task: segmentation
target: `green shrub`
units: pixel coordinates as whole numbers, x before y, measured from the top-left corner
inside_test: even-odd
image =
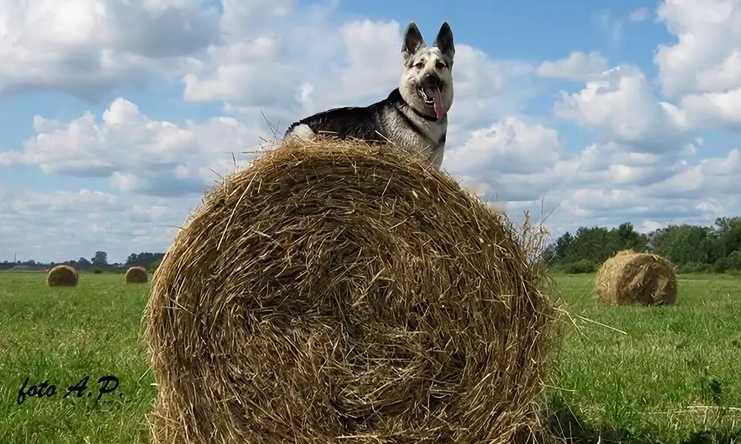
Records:
[[[596,264],[589,260],[585,259],[577,260],[577,261],[561,264],[555,267],[557,271],[561,271],[565,273],[573,274],[584,273],[589,273],[596,272],[597,268]]]
[[[710,271],[711,267],[709,264],[707,264],[696,262],[688,262],[688,263],[680,265],[678,268],[680,274],[685,273],[701,273]]]
[[[729,269],[737,270],[741,270],[741,251],[737,250],[729,254],[726,262]]]
[[[161,263],[162,259],[160,259],[155,262],[156,263],[150,264],[150,266],[146,268],[148,268],[148,272],[152,274],[156,272],[157,269]]]
[[[724,257],[725,258],[720,258],[714,263],[712,268],[713,272],[720,273],[725,273],[725,272],[729,267],[729,262],[728,258]]]

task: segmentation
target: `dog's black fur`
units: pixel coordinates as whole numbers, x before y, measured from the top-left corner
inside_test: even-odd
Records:
[[[365,107],[344,107],[331,109],[305,118],[292,124],[286,131],[286,135],[290,134],[296,126],[304,124],[310,127],[315,134],[331,136],[343,139],[348,138],[360,139],[372,143],[382,143],[388,141],[389,137],[383,116],[390,114],[403,121],[420,136],[426,138],[425,133],[401,110],[409,110],[421,118],[430,121],[436,121],[433,117],[420,114],[405,102],[397,88],[393,90],[386,99]],[[434,145],[445,142],[445,132],[441,140],[436,141],[430,140],[429,142]]]

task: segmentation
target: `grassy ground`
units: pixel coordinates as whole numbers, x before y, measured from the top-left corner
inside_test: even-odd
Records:
[[[548,394],[551,426],[573,437],[572,442],[718,443],[741,442],[741,278],[711,275],[681,276],[679,304],[670,308],[606,307],[595,302],[591,295],[592,275],[557,275],[555,280],[574,323],[566,324],[554,380]],[[123,285],[121,275],[82,275],[78,288],[47,288],[42,273],[0,273],[0,443],[133,443],[149,441],[145,417],[155,396],[144,347],[141,341],[141,319],[149,285]],[[55,386],[55,394],[47,398],[28,397],[18,406],[18,390],[28,376],[30,385],[47,381]],[[97,399],[101,388],[97,378],[108,375],[118,377],[119,387]],[[64,398],[67,388],[78,383],[89,375],[88,386]]]
[[[148,430],[144,418],[155,395],[144,347],[140,338],[142,314],[149,285],[123,285],[123,275],[109,274],[82,274],[79,286],[74,288],[46,287],[44,274],[35,273],[0,273],[0,443],[127,443],[148,442]],[[17,402],[18,391],[26,377],[30,377],[29,385],[46,381],[56,386],[56,394],[47,398],[28,398],[19,406]],[[97,400],[99,392],[98,378],[112,374],[120,380],[118,388]],[[68,386],[77,384],[86,376],[90,378],[82,397],[77,397],[77,391],[64,398]]]
[[[722,275],[680,275],[677,305],[661,307],[603,306],[590,295],[594,275],[556,275],[555,279],[574,324],[566,328],[554,383],[557,387],[549,392],[550,406],[561,428],[578,442],[600,442],[671,443],[720,443],[741,442],[741,278]]]

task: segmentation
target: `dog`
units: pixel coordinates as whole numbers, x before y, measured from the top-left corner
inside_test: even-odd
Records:
[[[336,108],[307,117],[291,124],[286,132],[286,138],[293,137],[309,139],[316,135],[358,139],[373,143],[389,142],[403,149],[418,151],[437,169],[442,165],[447,127],[447,114],[453,102],[452,66],[455,52],[452,31],[448,23],[443,23],[432,47],[426,45],[416,24],[412,21],[406,29],[402,46],[402,70],[399,87],[393,90],[387,98],[366,107],[350,107]]]

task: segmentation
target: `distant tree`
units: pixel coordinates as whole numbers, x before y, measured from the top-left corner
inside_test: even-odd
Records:
[[[590,268],[585,265],[589,263],[597,265],[613,255],[619,250],[632,249],[643,252],[648,246],[648,237],[635,231],[632,224],[626,222],[615,228],[609,229],[602,227],[580,227],[573,236],[568,232],[558,238],[553,247],[551,263],[564,264],[574,264],[579,262],[577,268],[584,270]]]
[[[79,269],[87,269],[91,267],[92,265],[92,263],[85,258],[84,257],[80,257],[77,262],[77,267],[78,265]]]
[[[721,272],[731,269],[741,269],[741,217],[723,217],[715,220],[714,226],[672,225],[655,231],[647,235],[636,232],[632,224],[627,222],[610,229],[602,227],[580,227],[573,235],[567,231],[546,249],[548,263],[562,270],[588,270],[590,264],[598,265],[621,249],[632,249],[638,251],[651,251],[666,257],[683,270],[689,271],[706,271],[710,270]]]
[[[620,225],[616,230],[612,230],[617,238],[617,250],[632,249],[638,251],[642,251],[646,250],[648,243],[648,237],[647,235],[636,232],[632,224],[627,222]]]
[[[107,253],[103,251],[96,251],[96,252],[93,258],[91,259],[92,265],[97,266],[104,266],[108,265],[107,260]]]
[[[716,255],[716,259],[725,258],[729,256],[735,251],[741,251],[741,217],[728,218],[727,217],[717,218],[711,234],[713,241],[713,250]]]
[[[574,239],[572,235],[567,231],[565,234],[558,238],[555,244],[553,256],[555,261],[563,261],[567,256],[569,248]]]
[[[159,267],[161,263],[163,255],[165,254],[162,254],[162,257],[161,257],[154,262],[150,264],[147,268],[150,273],[154,273]]]
[[[730,268],[736,270],[741,270],[741,250],[737,250],[728,255],[729,256],[725,259],[727,260],[728,268]]]
[[[164,255],[164,253],[141,252],[137,254],[133,253],[128,256],[127,260],[125,265],[130,267],[135,265],[142,266],[149,269],[154,265],[159,263]]]
[[[652,237],[652,243],[656,253],[666,257],[678,265],[690,263],[703,263],[705,264],[714,263],[716,259],[716,255],[713,251],[713,244],[711,236],[711,229],[708,227],[688,225],[672,225],[656,231]]]
[[[137,265],[138,265],[138,255],[134,253],[133,253],[131,254],[130,254],[126,261],[126,265],[130,266]]]
[[[616,248],[607,229],[602,227],[580,227],[577,231],[574,239],[571,244],[566,260],[569,262],[574,262],[580,260],[587,260],[597,264],[602,262],[613,254]]]

